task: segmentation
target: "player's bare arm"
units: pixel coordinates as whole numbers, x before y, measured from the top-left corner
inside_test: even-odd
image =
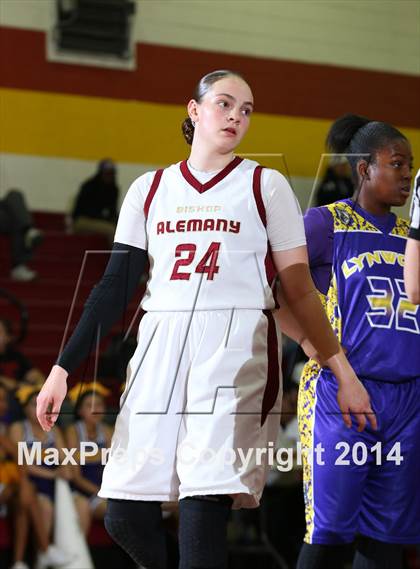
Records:
[[[280,316],[280,323],[285,332],[292,329],[296,339],[301,343],[305,341],[319,354],[321,359],[333,372],[339,384],[337,399],[345,424],[351,428],[351,419],[350,414],[354,414],[357,420],[359,430],[364,430],[367,419],[373,428],[377,428],[375,416],[371,408],[368,393],[356,376],[337,340],[332,330],[322,306],[310,274],[306,247],[302,246],[285,251],[273,251],[273,257],[274,263],[279,275],[283,298],[287,307]],[[301,334],[297,327],[301,326]]]

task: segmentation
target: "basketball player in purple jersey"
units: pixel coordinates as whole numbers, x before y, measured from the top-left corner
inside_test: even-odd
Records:
[[[138,346],[127,370],[127,383],[99,496],[109,499],[105,526],[117,542],[143,567],[158,569],[166,568],[164,536],[161,513],[161,502],[179,500],[180,520],[180,569],[225,568],[227,563],[226,524],[230,508],[257,507],[267,473],[266,459],[259,464],[254,451],[266,448],[277,436],[279,425],[280,386],[279,347],[272,311],[275,306],[271,285],[277,271],[287,300],[311,344],[329,364],[340,380],[340,408],[347,423],[353,411],[362,428],[367,418],[376,426],[367,392],[348,363],[324,313],[309,272],[303,222],[295,196],[281,174],[235,156],[234,151],[248,129],[254,99],[249,86],[237,73],[218,71],[204,76],[188,106],[189,117],[184,124],[183,133],[192,150],[189,159],[138,178],[128,191],[119,218],[112,255],[103,278],[91,294],[79,324],[45,384],[38,400],[38,418],[47,431],[54,423],[66,391],[66,377],[88,353],[92,338],[110,329],[132,297],[148,257],[151,269],[142,305],[148,313],[141,320]],[[251,460],[241,464],[238,450],[251,454]]]
[[[359,190],[353,199],[345,199],[326,206],[310,209],[304,217],[311,271],[331,324],[353,367],[368,391],[378,422],[378,430],[367,428],[363,433],[343,427],[336,401],[337,381],[329,366],[320,367],[314,358],[304,367],[299,396],[299,423],[302,445],[311,448],[321,444],[324,449],[323,463],[304,461],[304,484],[307,530],[298,563],[298,569],[340,568],[345,544],[351,543],[358,534],[353,569],[397,569],[402,567],[402,545],[420,541],[420,494],[418,486],[420,467],[420,361],[419,339],[420,317],[418,308],[409,302],[404,288],[403,269],[408,223],[391,212],[391,206],[403,206],[409,196],[412,164],[411,146],[404,135],[391,125],[348,114],[334,122],[326,141],[332,152],[348,155],[355,184]]]

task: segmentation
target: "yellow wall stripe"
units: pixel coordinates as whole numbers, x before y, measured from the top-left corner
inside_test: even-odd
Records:
[[[116,161],[138,163],[169,164],[184,158],[189,152],[180,132],[180,125],[187,113],[183,106],[79,96],[2,88],[0,92],[0,152],[40,156],[76,158],[94,160],[99,156],[112,156]],[[290,173],[294,176],[311,177],[315,175],[324,146],[324,139],[331,121],[322,119],[313,119],[276,115],[257,114],[253,116],[250,131],[237,153],[284,153]],[[417,168],[420,163],[420,129],[402,129],[411,141]],[[273,166],[284,171],[279,158],[262,160],[266,166]]]

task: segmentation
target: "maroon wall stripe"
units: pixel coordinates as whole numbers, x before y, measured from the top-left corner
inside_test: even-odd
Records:
[[[185,104],[199,78],[212,69],[231,68],[242,72],[253,88],[257,111],[262,113],[319,118],[333,118],[350,111],[402,126],[420,128],[420,107],[418,100],[420,89],[420,76],[299,62],[204,51],[142,43],[136,44],[138,67],[135,71],[128,71],[46,62],[46,38],[44,32],[6,27],[0,27],[0,51],[1,63],[0,86],[12,88],[35,90],[122,99],[130,99],[170,104]]]

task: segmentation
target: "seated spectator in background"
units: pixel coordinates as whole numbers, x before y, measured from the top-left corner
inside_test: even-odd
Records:
[[[16,394],[24,411],[25,419],[12,424],[9,430],[10,438],[16,445],[21,441],[27,443],[28,453],[35,443],[41,442],[41,458],[48,449],[54,448],[58,449],[60,464],[64,459],[64,454],[62,450],[64,446],[64,440],[59,428],[55,427],[47,433],[43,431],[38,422],[36,415],[36,397],[42,387],[26,385],[18,389]],[[69,466],[43,465],[27,464],[25,468],[36,495],[36,502],[40,513],[36,522],[42,527],[47,539],[51,539],[54,514],[55,479],[60,477],[70,481],[71,471]],[[52,554],[50,550],[39,554],[38,565],[44,567],[63,564],[69,559],[45,563],[46,556]],[[61,553],[54,549],[54,555]]]
[[[317,190],[316,197],[316,206],[323,206],[345,198],[351,198],[354,192],[354,186],[351,177],[350,166],[345,156],[333,156],[330,161],[330,164],[320,185]]]
[[[11,323],[8,319],[0,317],[0,384],[5,386],[10,392],[18,388],[22,382],[33,384],[38,384],[44,382],[45,378],[44,374],[33,366],[31,362],[17,349],[13,345],[13,332]]]
[[[110,394],[109,390],[99,383],[95,382],[87,384],[78,383],[69,392],[69,397],[74,404],[77,420],[75,424],[68,427],[66,434],[67,447],[80,449],[80,442],[96,443],[98,450],[97,455],[87,457],[84,465],[72,466],[72,484],[75,491],[74,498],[82,529],[87,536],[92,519],[104,519],[106,507],[106,500],[97,496],[101,484],[104,465],[102,461],[102,449],[111,448],[112,428],[102,422],[106,409],[105,398]]]
[[[30,569],[24,561],[28,537],[29,524],[31,521],[40,554],[37,569],[44,569],[49,566],[63,563],[69,558],[49,542],[44,526],[39,521],[41,514],[35,491],[27,476],[27,471],[24,465],[17,466],[17,447],[9,440],[7,424],[3,421],[7,414],[8,394],[4,386],[0,384],[0,517],[13,515],[13,564],[11,569]]]
[[[32,257],[33,251],[41,242],[43,238],[43,233],[34,227],[31,215],[27,207],[23,193],[19,190],[13,189],[8,192],[4,197],[0,199],[0,233],[7,233],[10,237],[11,259],[12,263],[11,276],[13,280],[25,282],[30,281],[37,277],[37,273],[28,267],[27,264]]]
[[[94,176],[83,183],[77,196],[75,205],[72,213],[73,223],[73,230],[75,233],[88,234],[97,233],[105,235],[110,243],[112,243],[115,231],[117,218],[117,208],[119,189],[116,183],[116,167],[113,161],[109,159],[104,159],[98,163],[98,171]]]

